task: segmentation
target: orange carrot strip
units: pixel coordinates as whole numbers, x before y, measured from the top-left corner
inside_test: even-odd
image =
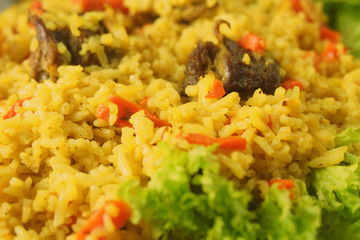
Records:
[[[168,126],[172,126],[167,121],[163,120],[152,114],[145,109],[141,106],[135,103],[126,100],[120,97],[116,96],[112,96],[109,98],[111,102],[117,105],[118,109],[117,118],[114,124],[116,126],[121,127],[119,128],[126,127],[133,127],[129,120],[132,115],[141,110],[144,110],[145,115],[152,121],[154,122],[154,126],[157,127]],[[109,121],[110,113],[110,111],[108,107],[103,104],[100,104],[97,109],[96,113],[96,117],[102,119],[106,121]]]
[[[224,150],[229,150],[234,151],[238,150],[241,151],[246,149],[246,145],[247,145],[246,139],[238,136],[228,136],[230,137],[217,138],[214,142],[220,144],[219,149]]]
[[[110,201],[105,204],[105,205],[95,212],[94,213],[76,234],[76,240],[85,240],[86,236],[92,232],[95,228],[99,227],[104,226],[104,216],[108,214],[106,211],[106,207],[110,204],[113,204],[118,210],[118,214],[115,216],[110,216],[111,219],[113,223],[116,228],[120,228],[123,227],[130,217],[131,213],[130,208],[126,203],[120,200],[116,201]]]
[[[270,129],[272,128],[272,118],[270,113],[268,116],[268,120],[267,124]]]
[[[112,8],[116,10],[120,11],[125,14],[128,14],[128,8],[126,8],[123,4],[123,0],[73,0],[74,3],[80,5],[82,11],[102,11],[105,9],[105,5],[108,5]]]
[[[336,47],[336,43],[329,41],[323,50],[321,54],[321,60],[322,60],[326,62],[332,62],[339,58],[339,53]]]
[[[96,111],[96,117],[102,119],[106,121],[109,121],[110,113],[110,109],[106,105],[102,103],[102,104],[99,105]]]
[[[193,133],[189,133],[184,136],[185,140],[191,144],[194,144],[206,146],[213,145],[215,143],[215,139],[214,138],[199,134]]]
[[[215,80],[212,84],[211,90],[208,93],[205,97],[206,98],[220,98],[225,95],[225,91],[223,87],[222,82],[216,79]]]
[[[18,107],[22,107],[24,101],[29,100],[33,97],[28,97],[30,98],[26,98],[18,101],[13,104],[9,110],[3,117],[4,121],[6,119],[14,118],[13,117],[17,114],[15,110],[17,106]]]
[[[292,7],[293,10],[297,13],[303,12],[305,14],[307,22],[313,22],[314,20],[309,11],[309,9],[305,9],[303,5],[304,0],[290,0]],[[308,0],[307,3],[309,3]]]
[[[154,122],[154,127],[160,127],[167,126],[171,126],[171,124],[166,121],[161,119],[155,115],[152,114],[146,110],[145,109],[145,114],[150,120]]]
[[[268,180],[269,187],[270,186],[274,185],[272,184],[277,184],[278,189],[283,190],[289,190],[290,194],[290,198],[293,199],[293,192],[291,190],[295,185],[295,183],[290,179],[271,179],[273,180]]]
[[[329,28],[325,26],[321,26],[320,29],[320,33],[321,39],[328,39],[332,42],[336,43],[340,41],[340,33]]]
[[[31,13],[34,15],[40,16],[41,15],[45,12],[43,12],[43,7],[42,2],[38,1],[33,1],[30,7]]]
[[[246,149],[246,139],[238,136],[233,136],[221,138],[214,138],[200,134],[192,133],[190,133],[185,135],[180,135],[180,137],[182,137],[188,142],[191,144],[195,144],[199,145],[208,146],[218,143],[219,145],[219,149],[222,150],[229,150],[233,151],[238,150],[242,150]]]
[[[303,7],[301,3],[301,0],[290,0],[292,5],[292,9],[296,12],[298,12],[296,13],[300,12],[304,11]]]
[[[230,125],[232,121],[232,117],[231,116],[227,118],[227,123],[226,121],[225,125]]]
[[[142,105],[146,106],[148,102],[148,100],[152,97],[148,96],[146,96],[140,101],[140,105]]]
[[[246,49],[262,54],[263,54],[266,47],[266,43],[264,39],[261,38],[254,34],[251,33],[246,35],[239,41],[238,40],[238,45],[245,48]]]
[[[109,100],[118,106],[118,110],[117,119],[115,123],[115,125],[122,128],[123,127],[132,127],[132,125],[129,121],[130,117],[137,112],[144,109],[142,107],[136,104],[117,96],[112,96]]]
[[[303,84],[300,81],[292,79],[288,79],[284,81],[281,84],[281,86],[287,90],[288,89],[292,89],[296,86],[297,86],[301,89],[299,90],[303,90],[304,88]]]

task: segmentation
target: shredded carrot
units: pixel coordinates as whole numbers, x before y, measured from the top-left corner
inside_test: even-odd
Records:
[[[303,7],[301,3],[301,0],[290,0],[292,5],[292,9],[296,12],[298,12],[296,13],[300,12],[304,11]]]
[[[214,142],[220,144],[219,149],[223,150],[227,150],[236,151],[236,150],[241,151],[246,149],[246,145],[247,145],[246,139],[238,136],[228,136],[230,137],[217,138]]]
[[[339,58],[339,53],[334,42],[330,41],[329,41],[323,50],[321,54],[321,60],[327,62],[332,62]]]
[[[163,120],[152,114],[141,106],[135,103],[126,100],[120,97],[116,96],[112,96],[109,98],[112,103],[116,104],[118,108],[117,119],[114,124],[116,126],[121,127],[119,128],[126,127],[133,127],[129,120],[130,119],[132,115],[141,110],[144,110],[145,115],[152,121],[154,122],[154,126],[157,127],[167,126],[171,126],[167,121]],[[100,104],[97,109],[96,113],[96,117],[105,120],[105,121],[109,121],[110,114],[110,110],[109,109],[106,105],[102,104]]]
[[[115,125],[121,128],[124,127],[132,127],[132,125],[129,121],[130,117],[137,112],[144,109],[142,107],[136,104],[117,96],[112,96],[111,98],[110,96],[110,101],[117,105],[118,109],[117,118]]]
[[[325,26],[321,26],[320,29],[320,33],[321,39],[328,39],[332,42],[336,43],[340,41],[340,33],[329,28]]]
[[[154,127],[160,127],[167,126],[171,126],[171,124],[166,121],[159,118],[155,115],[152,114],[146,110],[145,109],[145,114],[150,120],[154,122]]]
[[[212,84],[211,89],[205,97],[206,98],[220,98],[225,95],[225,90],[224,90],[222,82],[219,80],[215,79],[215,80]]]
[[[74,3],[80,5],[82,11],[102,11],[104,10],[106,5],[108,5],[112,8],[116,10],[120,11],[125,14],[128,14],[129,10],[123,4],[123,0],[73,0]]]
[[[42,2],[38,1],[33,1],[30,7],[31,13],[34,15],[40,16],[41,15],[45,12],[43,12],[43,7]]]
[[[215,144],[215,140],[214,138],[199,134],[191,133],[184,135],[185,140],[191,144],[195,144],[199,145],[208,146]]]
[[[226,125],[230,125],[232,121],[232,117],[228,117],[227,120],[228,121],[224,124]]]
[[[299,81],[294,79],[287,79],[281,83],[281,86],[287,90],[288,89],[292,89],[296,86],[300,88],[300,90],[303,90],[304,88],[303,83]]]
[[[262,54],[264,53],[266,47],[266,43],[264,39],[261,38],[254,34],[250,33],[246,35],[242,38],[242,39],[238,41],[238,45],[245,48],[246,49]]]
[[[272,184],[277,184],[278,189],[285,190],[289,190],[291,200],[292,198],[293,200],[293,192],[291,190],[295,185],[293,181],[294,180],[288,179],[271,179],[273,180],[268,180],[269,187],[270,186],[274,185]]]
[[[267,125],[271,130],[272,127],[272,117],[270,113],[268,116],[268,120]]]
[[[110,201],[105,204],[105,205],[95,212],[94,213],[76,234],[76,240],[85,240],[86,236],[92,232],[95,228],[104,226],[104,217],[105,215],[109,215],[116,229],[123,227],[130,217],[131,213],[130,208],[126,203],[120,200],[116,201]],[[108,213],[106,211],[106,207],[110,205],[111,204],[112,204],[117,208],[118,212],[116,216],[112,216]]]
[[[35,29],[35,25],[31,22],[28,22],[29,27],[33,29]]]
[[[195,144],[199,145],[208,146],[215,144],[219,144],[219,149],[222,150],[229,150],[233,151],[237,150],[241,151],[246,149],[246,139],[238,136],[233,136],[221,138],[213,138],[205,135],[193,133],[189,133],[184,135],[180,135],[180,137],[184,138],[185,140],[191,144]]]
[[[145,96],[140,102],[141,105],[146,106],[148,102],[148,100],[152,97],[148,96]]]
[[[17,107],[22,107],[24,101],[29,100],[33,97],[28,97],[30,98],[26,98],[18,101],[13,104],[9,110],[3,117],[4,121],[6,119],[14,118],[13,117],[17,114],[15,110]]]
[[[96,112],[96,117],[102,119],[106,121],[109,121],[110,114],[110,110],[109,107],[108,107],[104,104],[100,104],[97,109]]]
[[[311,2],[302,0],[290,0],[292,7],[293,10],[297,13],[303,12],[305,15],[307,21],[309,22],[313,22],[314,20],[314,19],[310,11],[313,9]],[[304,5],[308,7],[306,8],[304,8]]]

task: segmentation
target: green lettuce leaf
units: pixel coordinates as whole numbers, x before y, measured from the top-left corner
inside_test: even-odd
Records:
[[[360,128],[350,127],[347,128],[347,129],[343,131],[336,135],[335,140],[336,145],[337,147],[347,145],[351,143],[358,142],[360,142]]]
[[[276,188],[276,186],[272,186],[269,191],[257,212],[257,216],[261,226],[259,233],[259,239],[270,239],[285,240],[289,239],[300,240],[308,240],[317,239],[317,230],[320,226],[321,222],[321,210],[314,198],[313,198],[306,194],[299,197],[293,200],[290,199],[288,191],[282,191]],[[303,189],[306,188],[304,183],[297,183],[302,185]]]
[[[220,166],[214,153],[216,146],[207,148],[199,146],[188,152],[173,148],[163,143],[161,146],[163,151],[160,161],[161,168],[153,175],[146,186],[141,187],[138,180],[130,180],[122,184],[119,189],[119,197],[129,203],[133,208],[131,221],[136,225],[142,221],[151,226],[153,239],[190,239],[222,240],[289,239],[316,239],[316,230],[319,226],[320,220],[320,209],[312,198],[306,192],[305,183],[299,184],[305,189],[303,195],[291,201],[288,190],[281,190],[276,187],[271,188],[264,201],[252,199],[251,193],[234,187],[234,182],[220,174]]]
[[[360,233],[359,229],[360,225],[360,169],[359,167],[360,157],[347,153],[346,152],[344,162],[340,165],[328,167],[326,168],[313,170],[312,175],[312,184],[318,198],[319,204],[322,208],[322,225],[320,232],[321,239],[360,239]]]
[[[336,212],[347,219],[360,218],[360,172],[359,165],[360,157],[357,157],[349,153],[345,153],[345,162],[351,164],[345,165],[332,166],[326,168],[313,170],[312,175],[312,185],[314,188],[319,201],[320,206],[330,212]]]
[[[138,181],[132,180],[121,185],[119,191],[119,196],[130,204],[134,210],[132,220],[136,225],[141,220],[148,222],[152,227],[154,239],[207,239],[211,240],[220,239],[236,239],[241,240],[250,239],[256,239],[256,233],[259,228],[258,224],[252,221],[256,216],[247,209],[251,196],[247,191],[235,189],[232,182],[219,175],[219,164],[215,161],[213,153],[215,147],[198,147],[188,152],[183,151],[163,145],[164,156],[161,160],[161,168],[154,174],[146,187],[140,187]]]
[[[322,214],[322,226],[319,232],[319,240],[337,240],[341,239],[348,240],[356,240],[360,239],[360,219],[347,219],[341,216],[335,212],[329,213],[328,211],[324,210]]]

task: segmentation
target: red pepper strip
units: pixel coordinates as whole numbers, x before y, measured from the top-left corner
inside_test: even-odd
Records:
[[[116,96],[112,96],[111,98],[110,96],[110,101],[117,105],[118,109],[117,119],[115,123],[114,124],[120,128],[125,127],[133,127],[129,120],[132,115],[141,110],[144,110],[145,115],[152,121],[154,122],[154,126],[156,127],[171,126],[167,121],[163,120],[152,114],[139,105],[126,100],[120,97]],[[97,109],[96,113],[96,117],[102,119],[106,121],[109,121],[110,113],[110,111],[108,107],[103,104],[100,104]]]
[[[28,97],[30,98],[26,98],[18,101],[13,104],[7,113],[3,117],[4,120],[7,119],[13,118],[17,113],[15,111],[16,107],[22,107],[24,101],[29,100],[33,97]]]
[[[123,12],[121,13],[128,14],[129,10],[123,4],[123,0],[73,0],[73,1],[75,4],[79,4],[81,7],[82,11],[102,11],[105,9],[105,5],[108,5],[115,10],[117,10]]]
[[[246,148],[246,139],[238,136],[233,136],[221,138],[216,138],[216,139],[211,137],[199,134],[191,133],[190,133],[183,136],[185,140],[191,144],[195,144],[199,145],[208,146],[218,143],[219,145],[219,149],[222,150],[233,150],[231,151],[240,150],[245,150]]]
[[[238,41],[238,45],[244,48],[258,53],[263,54],[266,47],[266,43],[264,39],[261,38],[254,34],[250,33],[250,34],[245,35],[242,39]]]
[[[330,62],[334,61],[339,58],[339,54],[335,44],[336,43],[329,41],[323,50],[321,54],[321,59],[326,62]]]
[[[292,79],[288,79],[284,81],[281,84],[281,86],[287,90],[288,89],[292,89],[296,86],[297,86],[301,89],[299,90],[303,90],[304,86],[303,86],[302,82],[301,82],[297,80]]]
[[[115,228],[120,229],[119,228],[123,227],[130,217],[131,213],[130,211],[130,207],[124,202],[120,200],[116,201],[110,201],[105,204],[105,205],[95,212],[94,213],[76,234],[76,240],[85,240],[85,239],[89,233],[90,234],[95,228],[99,227],[104,226],[104,216],[110,214],[106,212],[106,207],[112,204],[118,209],[118,215],[114,216],[109,215],[115,227]]]
[[[278,189],[283,190],[289,190],[290,194],[290,198],[293,199],[293,192],[291,190],[295,185],[293,181],[294,180],[288,179],[271,179],[273,180],[268,180],[269,187],[270,186],[274,185],[272,184],[277,184]]]
[[[205,97],[206,98],[220,98],[225,95],[225,91],[223,87],[222,82],[216,79],[215,80],[212,84],[211,90],[208,93]]]
[[[340,41],[340,33],[329,28],[325,26],[321,26],[320,29],[320,35],[321,39],[328,39],[332,42],[336,43]]]
[[[38,1],[33,1],[30,7],[31,13],[34,15],[39,16],[43,14],[44,13],[43,11],[43,7],[42,2]]]
[[[272,128],[272,118],[270,113],[268,116],[268,123],[267,124],[270,129]]]

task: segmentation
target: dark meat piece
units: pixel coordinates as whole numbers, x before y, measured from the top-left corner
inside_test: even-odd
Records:
[[[56,43],[54,40],[54,37],[51,31],[46,28],[44,22],[38,16],[32,15],[30,21],[34,25],[36,29],[37,38],[39,42],[39,46],[35,52],[31,54],[30,58],[31,72],[31,76],[37,80],[48,77],[49,76],[53,77],[57,75],[57,66],[65,63],[66,61],[62,55],[58,53]]]
[[[198,47],[192,52],[188,66],[185,73],[187,77],[184,82],[184,88],[188,85],[195,85],[199,80],[199,76],[204,76],[207,71],[209,67],[211,67],[216,56],[219,50],[217,46],[211,42],[205,42],[203,43],[198,45]]]
[[[238,92],[241,97],[245,98],[251,96],[256,89],[261,88],[264,93],[272,94],[278,86],[280,86],[281,79],[279,73],[279,67],[276,61],[272,59],[269,59],[267,64],[265,58],[261,56],[256,57],[252,51],[239,47],[237,43],[224,37],[224,44],[225,48],[222,48],[222,52],[216,56],[215,63],[216,71],[222,80],[224,88],[226,93],[234,92]],[[245,63],[242,59],[246,53],[250,58],[250,64]]]
[[[218,46],[210,42],[200,43],[192,53],[185,73],[186,77],[183,84],[183,92],[186,86],[196,84],[201,76],[203,76],[207,73],[214,72],[216,77],[222,81],[226,94],[237,91],[242,99],[246,99],[253,94],[256,89],[260,88],[264,92],[268,94],[273,94],[274,90],[280,85],[281,79],[279,72],[279,68],[278,64],[275,60],[270,58],[266,59],[263,56],[241,47],[235,42],[222,36],[218,36],[219,42]],[[244,54],[248,54],[250,59],[250,63],[243,62]]]
[[[32,77],[39,81],[49,77],[54,80],[58,77],[57,68],[58,66],[67,64],[72,65],[90,66],[91,65],[100,65],[99,61],[96,54],[88,52],[83,55],[79,53],[81,49],[81,44],[85,42],[89,37],[100,34],[106,33],[107,31],[103,23],[101,21],[99,30],[96,33],[89,30],[81,30],[79,37],[72,35],[70,30],[67,28],[52,30],[47,29],[42,19],[36,15],[30,15],[29,21],[36,27],[36,36],[39,42],[39,46],[35,52],[31,54],[30,60],[31,68],[31,77]],[[120,50],[105,46],[104,50],[109,60],[119,58],[122,54]],[[71,59],[69,60],[59,53],[57,47],[57,43],[59,43],[62,42],[70,53]]]

